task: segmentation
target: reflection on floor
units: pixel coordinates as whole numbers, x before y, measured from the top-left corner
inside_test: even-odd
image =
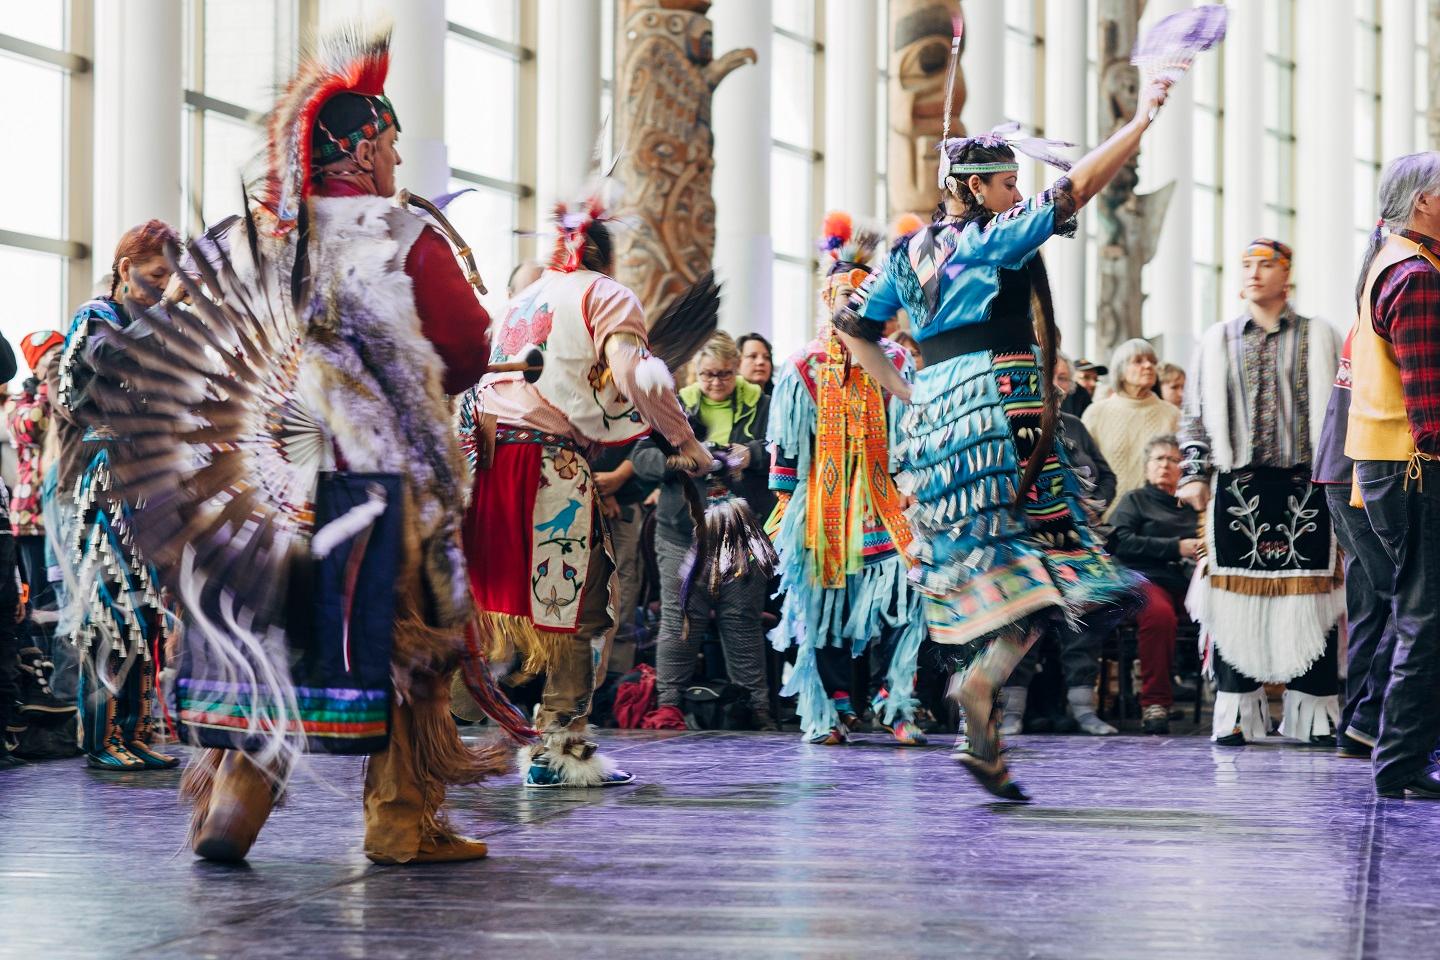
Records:
[[[185,818],[174,802],[178,773],[102,775],[70,760],[0,772],[0,958],[454,957],[727,957],[1246,958],[1432,957],[1440,940],[1440,857],[1434,856],[1440,803],[1373,800],[1368,765],[1283,742],[1226,751],[1201,738],[1019,737],[1013,756],[1033,806],[993,805],[948,757],[947,744],[908,750],[888,746],[880,735],[841,749],[801,746],[794,735],[605,733],[608,751],[639,778],[632,787],[571,793],[520,788],[515,779],[452,793],[456,823],[490,841],[491,859],[480,863],[411,868],[371,866],[360,854],[359,761],[316,757],[312,768],[336,786],[301,780],[265,829],[246,868],[197,863],[183,848]]]

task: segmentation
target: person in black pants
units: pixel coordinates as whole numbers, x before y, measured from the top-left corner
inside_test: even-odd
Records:
[[[1379,185],[1380,221],[1371,236],[1357,285],[1357,320],[1351,344],[1353,380],[1345,453],[1355,461],[1355,477],[1370,526],[1385,548],[1394,568],[1392,613],[1394,636],[1373,757],[1374,785],[1379,796],[1440,799],[1440,767],[1431,754],[1440,735],[1440,609],[1434,592],[1440,580],[1440,419],[1440,353],[1436,349],[1440,319],[1440,156],[1429,152],[1400,157],[1386,167]]]
[[[1313,480],[1324,487],[1336,538],[1342,550],[1346,594],[1347,648],[1344,694],[1337,737],[1337,754],[1344,758],[1369,759],[1376,740],[1395,636],[1395,622],[1391,614],[1394,595],[1395,566],[1362,507],[1353,503],[1354,462],[1345,454],[1352,389],[1351,351],[1355,333],[1353,328],[1342,346],[1340,365],[1327,407],[1313,469]]]
[[[715,590],[707,584],[693,583],[682,611],[683,568],[696,534],[679,476],[668,467],[667,456],[650,437],[639,441],[631,456],[635,476],[644,483],[660,485],[655,544],[662,603],[656,658],[658,708],[644,720],[649,729],[684,729],[684,691],[692,680],[706,622],[711,613],[722,644],[729,681],[747,690],[756,727],[763,730],[777,729],[771,714],[769,688],[765,672],[763,615],[771,574],[752,562],[741,576],[721,582]],[[740,355],[729,335],[716,333],[695,358],[696,382],[679,391],[679,399],[698,436],[727,457],[728,466],[707,476],[706,484],[743,500],[755,517],[763,517],[774,501],[766,486],[768,468],[765,435],[770,400],[759,387],[737,376]],[[683,628],[687,611],[692,629]]]
[[[12,755],[9,748],[11,723],[18,720],[19,678],[18,640],[19,584],[16,555],[16,544],[10,522],[8,489],[0,481],[0,769],[21,765],[25,762]]]

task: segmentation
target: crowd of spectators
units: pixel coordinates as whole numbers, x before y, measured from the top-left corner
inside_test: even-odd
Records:
[[[615,552],[620,627],[611,653],[609,687],[596,700],[609,704],[618,684],[650,675],[649,702],[630,712],[597,710],[597,718],[664,729],[716,722],[772,730],[789,721],[788,705],[778,696],[788,666],[765,642],[777,608],[774,583],[752,577],[709,592],[702,588],[688,591],[689,631],[680,610],[684,558],[694,537],[689,512],[660,448],[645,440],[600,452],[592,466]],[[1175,501],[1180,455],[1174,436],[1186,374],[1174,364],[1161,364],[1147,341],[1123,343],[1107,365],[1061,356],[1054,382],[1063,399],[1060,440],[1084,490],[1084,505],[1117,556],[1148,579],[1144,607],[1135,620],[1144,731],[1165,732],[1175,697],[1177,626],[1186,619],[1182,595],[1197,553],[1196,514]],[[11,516],[18,539],[18,569],[29,599],[0,687],[19,701],[6,718],[8,750],[35,757],[74,754],[64,730],[74,719],[76,659],[54,636],[54,602],[48,579],[38,495],[48,419],[44,380],[30,381],[8,404],[6,458],[0,465],[12,491]],[[698,355],[680,399],[696,430],[729,466],[715,481],[743,500],[763,523],[775,504],[765,482],[769,455],[765,434],[775,361],[769,341],[755,333],[733,340],[720,333]],[[1103,735],[1117,732],[1095,709],[1098,664],[1108,634],[1068,630],[1037,647],[1007,691],[1006,733],[1045,725]],[[943,678],[922,676],[917,688],[929,697],[922,718],[944,724]],[[64,337],[49,330],[35,339],[33,365],[42,375],[59,354]],[[696,701],[728,697],[748,706],[742,711],[701,712]],[[525,262],[511,276],[511,286],[524,286],[541,267]],[[894,337],[922,365],[920,348],[906,332]],[[853,686],[865,689],[868,665],[858,660]],[[1025,688],[1039,691],[1030,701],[1028,722]],[[511,691],[523,705],[528,691]]]

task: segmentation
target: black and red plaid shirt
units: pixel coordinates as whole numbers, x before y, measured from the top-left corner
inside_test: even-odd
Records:
[[[1372,320],[1377,334],[1392,345],[1400,368],[1404,400],[1411,431],[1418,450],[1428,454],[1440,454],[1440,274],[1423,258],[1411,258],[1389,268],[1377,281],[1372,298]],[[1432,253],[1440,257],[1440,241],[1407,229],[1400,234],[1424,246]]]

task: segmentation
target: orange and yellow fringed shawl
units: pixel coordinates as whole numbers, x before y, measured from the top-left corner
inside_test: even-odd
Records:
[[[846,575],[858,572],[864,564],[866,521],[872,515],[885,529],[903,558],[912,536],[903,512],[902,501],[889,472],[889,445],[886,404],[883,392],[872,376],[850,363],[848,354],[837,336],[828,339],[824,360],[815,366],[815,393],[818,416],[815,445],[808,485],[806,547],[815,555],[822,588],[844,588]]]

